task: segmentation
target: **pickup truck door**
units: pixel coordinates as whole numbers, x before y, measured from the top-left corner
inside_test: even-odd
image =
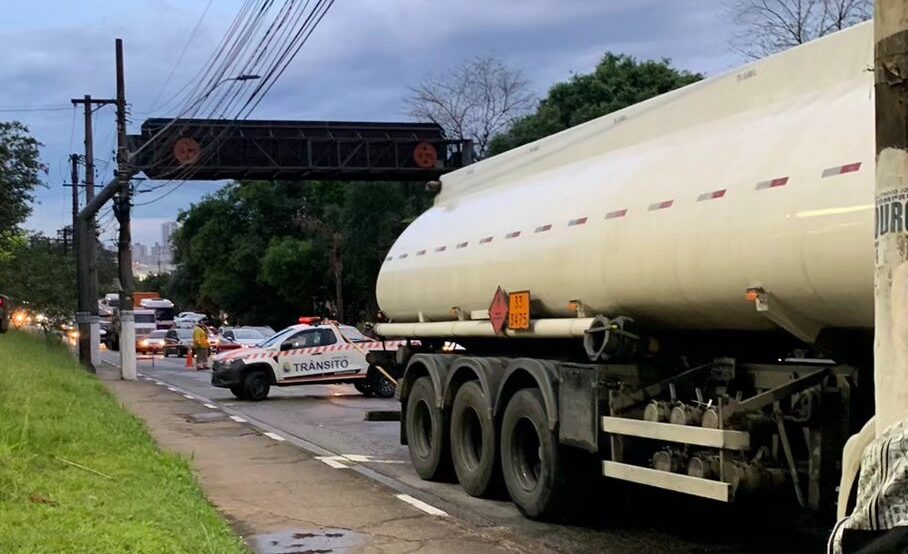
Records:
[[[329,328],[305,329],[284,341],[281,346],[281,351],[278,357],[280,367],[278,381],[284,383],[315,381],[326,381],[343,378],[360,373],[365,374],[364,358],[336,335],[335,331]]]

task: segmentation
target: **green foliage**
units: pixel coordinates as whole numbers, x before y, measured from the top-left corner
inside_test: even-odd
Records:
[[[240,540],[206,500],[184,459],[159,451],[141,421],[124,411],[98,380],[83,371],[64,348],[37,337],[15,332],[0,336],[0,365],[5,375],[0,400],[0,553],[61,553],[65,552],[130,553],[188,552],[217,554],[248,552]]]
[[[318,270],[326,263],[323,254],[312,240],[301,239],[290,237],[275,237],[266,251],[262,261],[261,280],[275,290],[277,294],[292,304],[303,306],[317,294],[322,282],[318,277],[324,270]]]
[[[669,59],[640,61],[628,55],[607,53],[591,74],[575,75],[568,81],[556,84],[550,90],[547,97],[540,103],[536,112],[518,120],[509,131],[498,136],[492,141],[491,154],[497,154],[637,103],[702,79],[702,75],[672,68]]]
[[[65,252],[59,243],[41,235],[27,235],[19,233],[7,240],[5,249],[1,248],[0,292],[11,297],[18,302],[28,301],[35,309],[50,315],[71,317],[76,310],[77,298],[76,275],[76,263],[73,251]],[[114,261],[108,252],[101,250],[97,259],[98,277],[100,290],[108,290],[113,286],[115,270]]]
[[[31,204],[34,200],[34,191],[40,184],[39,173],[47,169],[39,160],[39,149],[41,144],[30,136],[27,128],[20,123],[15,122],[0,122],[0,255],[8,255],[9,242],[18,231],[20,226],[31,213]]]
[[[374,285],[381,262],[406,221],[424,210],[430,202],[421,187],[406,184],[317,182],[297,183],[246,182],[231,184],[202,200],[180,215],[181,227],[173,237],[177,269],[168,282],[170,297],[182,309],[199,309],[214,314],[226,311],[231,323],[268,324],[277,327],[289,324],[301,315],[329,315],[328,305],[336,304],[333,247],[338,241],[342,267],[343,320],[352,322],[373,315],[376,308]]]
[[[170,298],[171,282],[171,275],[168,273],[162,273],[160,274],[148,274],[141,278],[135,281],[135,290],[145,292],[156,292],[160,294],[162,298]]]

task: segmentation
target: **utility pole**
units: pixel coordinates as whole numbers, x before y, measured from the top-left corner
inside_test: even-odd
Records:
[[[130,168],[126,129],[126,111],[123,43],[122,39],[116,39],[117,137],[117,196],[115,200],[116,213],[119,223],[118,265],[121,288],[120,293],[120,340],[121,374],[123,380],[136,380],[135,334],[133,296],[134,289],[131,244],[131,202],[130,179],[132,173]]]
[[[83,280],[80,289],[80,297],[83,292],[89,300],[87,305],[80,309],[87,309],[88,333],[90,348],[90,364],[93,369],[100,361],[100,321],[97,303],[98,298],[97,257],[95,221],[93,216],[89,222],[89,232],[85,234],[85,241],[84,258],[81,259]],[[85,134],[84,145],[86,203],[91,202],[94,197],[95,184],[93,146],[93,124],[92,117],[95,106],[101,107],[105,105],[115,104],[117,100],[109,99],[93,99],[90,95],[86,95],[81,99],[70,99],[73,105],[83,105],[84,111],[84,130]]]
[[[78,347],[79,361],[88,368],[92,368],[90,334],[88,307],[88,298],[83,287],[79,287],[77,299],[77,305],[76,322],[79,333],[78,340]],[[75,154],[70,154],[71,169],[72,207],[74,244],[79,248],[80,240],[86,239],[77,231],[79,222],[78,218],[79,210],[79,177],[78,172],[79,156]],[[86,262],[77,249],[76,264],[77,275],[81,275],[86,269]]]
[[[891,425],[908,417],[908,228],[905,224],[908,213],[908,88],[908,4],[903,0],[877,0],[875,7],[875,83],[877,157],[876,161],[875,322],[874,363],[876,418],[876,435],[880,436]]]

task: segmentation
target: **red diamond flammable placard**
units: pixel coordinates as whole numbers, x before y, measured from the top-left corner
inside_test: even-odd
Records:
[[[489,316],[493,329],[496,334],[503,334],[508,318],[508,311],[509,301],[507,292],[499,286],[496,291],[489,307]]]

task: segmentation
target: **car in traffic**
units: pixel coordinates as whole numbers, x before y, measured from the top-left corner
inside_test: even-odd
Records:
[[[204,314],[188,311],[179,313],[176,317],[173,318],[173,326],[179,328],[193,328],[197,323],[202,322],[209,318]]]
[[[154,354],[163,353],[166,341],[167,330],[155,330],[150,333],[144,338],[137,340],[136,348],[136,352],[140,354]]]
[[[392,352],[405,345],[406,341],[379,341],[368,338],[354,327],[330,321],[324,322],[315,318],[301,318],[307,322],[286,328],[253,348],[243,348],[217,355],[213,358],[211,383],[216,387],[229,388],[238,399],[259,401],[267,398],[272,386],[283,387],[316,384],[350,383],[365,396],[394,397],[396,386],[382,368],[369,362],[367,355],[377,351]]]
[[[244,348],[251,348],[256,346],[268,338],[264,333],[257,328],[251,327],[236,327],[226,329],[221,333],[216,349],[217,353]]]
[[[172,355],[180,357],[186,356],[192,347],[192,340],[193,330],[185,328],[173,328],[166,331],[164,342],[163,351],[164,356],[168,357]]]

